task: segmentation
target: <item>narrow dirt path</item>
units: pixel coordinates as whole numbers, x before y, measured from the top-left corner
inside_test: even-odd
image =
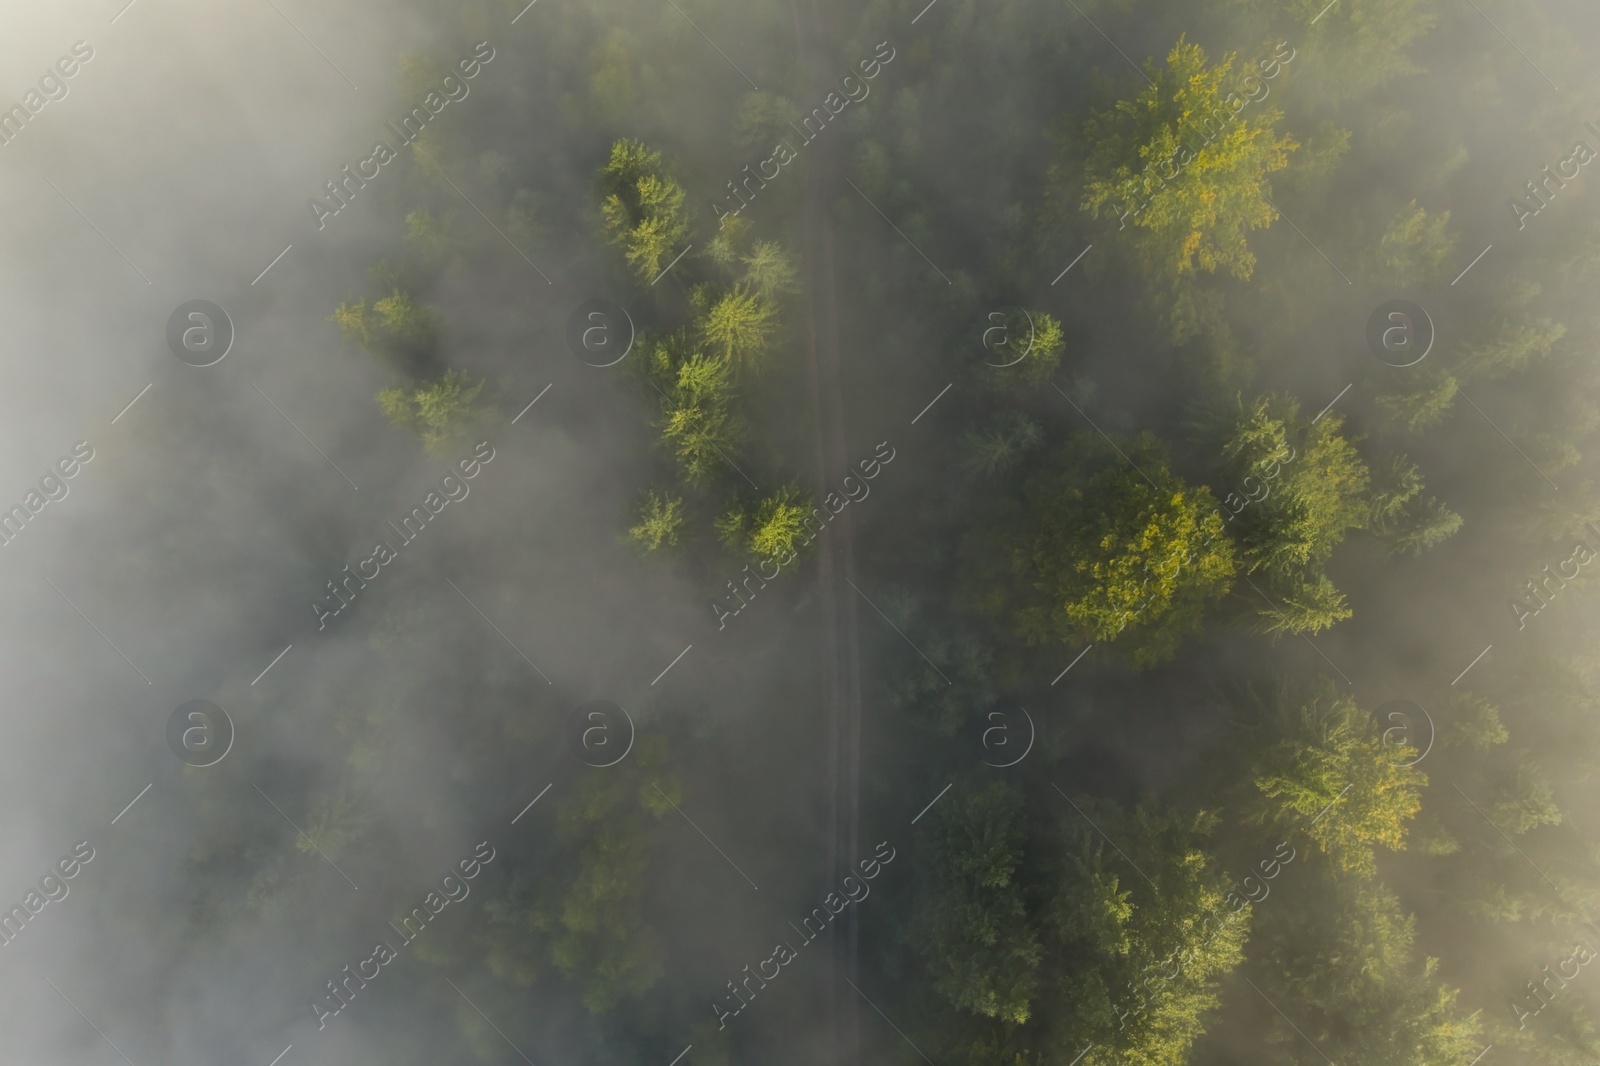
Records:
[[[861,694],[857,601],[851,508],[846,507],[830,524],[826,535],[818,539],[820,602],[825,628],[822,652],[827,708],[829,757],[827,786],[829,833],[825,871],[828,890],[835,892],[859,855],[860,720]],[[805,171],[803,263],[806,282],[806,347],[813,393],[818,496],[834,490],[850,466],[843,394],[832,205],[842,182],[841,131],[829,130],[817,137]],[[859,996],[847,981],[857,983],[858,931],[853,907],[840,916],[833,943],[832,1016],[836,1064],[852,1066],[859,1061],[858,1028]],[[821,0],[793,0],[799,54],[816,100],[826,95],[831,77],[828,31],[831,24]]]

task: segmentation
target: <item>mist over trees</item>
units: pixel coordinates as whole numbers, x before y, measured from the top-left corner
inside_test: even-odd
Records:
[[[101,1062],[110,1040],[133,1061],[577,1062],[665,1066],[866,1061],[964,1066],[1581,1065],[1600,1062],[1600,791],[1600,678],[1592,565],[1600,555],[1600,229],[1592,163],[1600,152],[1600,17],[1576,0],[1192,0],[721,3],[716,0],[401,0],[281,10],[307,68],[348,94],[280,168],[339,211],[250,220],[249,247],[289,249],[253,282],[204,270],[239,339],[217,371],[153,341],[114,376],[154,390],[92,428],[97,482],[24,489],[3,540],[51,585],[18,587],[18,708],[44,694],[51,721],[17,726],[14,791],[44,751],[83,755],[64,814],[18,798],[14,908],[0,924],[18,1061]],[[54,178],[110,113],[82,80],[0,163]],[[331,171],[324,146],[395,142],[377,177]],[[207,763],[213,719],[168,723],[182,699],[227,708],[228,751]],[[331,40],[379,13],[391,19],[357,66]],[[36,856],[86,837],[101,854],[72,878]],[[240,129],[263,120],[219,90],[245,76],[207,69],[215,105]],[[97,344],[154,334],[117,303]],[[135,151],[125,200],[162,191]],[[99,192],[74,219],[118,217]],[[57,415],[26,376],[17,396]]]

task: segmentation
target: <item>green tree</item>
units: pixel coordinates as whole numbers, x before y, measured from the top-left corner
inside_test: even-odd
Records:
[[[988,428],[980,432],[967,432],[960,441],[967,454],[961,464],[963,471],[973,476],[993,478],[1013,468],[1043,442],[1043,432],[1038,423],[1024,415],[1014,414],[998,419]]]
[[[1435,498],[1422,496],[1424,480],[1420,470],[1403,456],[1395,454],[1379,469],[1375,478],[1368,528],[1387,543],[1392,554],[1419,554],[1458,531],[1463,521],[1461,517]]]
[[[535,876],[520,869],[507,890],[484,904],[488,921],[480,936],[493,970],[528,984],[538,972],[538,959],[547,950],[549,963],[581,988],[584,1005],[594,1014],[612,1010],[624,999],[645,994],[662,976],[665,953],[661,938],[646,921],[643,898],[650,881],[653,826],[683,798],[683,787],[667,769],[668,751],[661,737],[640,737],[631,760],[583,778],[575,794],[561,804],[557,826],[564,850],[554,869]]]
[[[745,423],[734,409],[733,368],[722,360],[701,354],[683,332],[665,336],[644,334],[636,342],[641,350],[637,370],[659,395],[662,415],[655,424],[662,434],[663,444],[673,453],[684,481],[697,486],[730,465],[746,433]]]
[[[629,537],[646,552],[655,552],[664,546],[677,546],[683,520],[682,497],[672,497],[668,493],[652,491],[648,492],[639,514],[639,523],[628,530]]]
[[[1206,604],[1227,594],[1236,568],[1216,502],[1205,488],[1185,486],[1168,468],[1161,447],[1148,435],[1126,442],[1127,460],[1081,446],[1069,448],[1052,466],[1027,479],[1019,499],[998,506],[989,524],[967,539],[966,552],[972,563],[966,598],[995,623],[1033,644],[1057,641],[1111,642],[1127,631],[1129,655],[1136,664],[1146,665],[1170,656],[1181,638],[1198,628]]]
[[[697,329],[707,348],[725,362],[737,368],[748,368],[757,365],[770,346],[776,326],[777,309],[768,297],[755,288],[738,285],[719,293],[714,286],[708,284],[696,287],[693,300],[698,311]]]
[[[1273,27],[1269,43],[1289,36],[1298,54],[1290,68],[1296,80],[1305,79],[1301,93],[1307,98],[1328,104],[1341,103],[1379,91],[1395,78],[1422,72],[1406,53],[1413,43],[1434,28],[1438,19],[1425,0],[1342,0],[1330,8],[1325,0],[1224,0],[1224,6],[1239,10],[1253,27]]]
[[[296,838],[296,849],[307,854],[345,854],[351,844],[370,831],[379,821],[376,813],[347,789],[342,789],[324,797],[313,806],[305,823],[304,830]]]
[[[888,699],[895,708],[911,713],[927,724],[937,737],[954,737],[963,723],[973,718],[975,710],[982,711],[992,708],[999,694],[994,679],[994,650],[969,628],[925,626],[913,632],[911,618],[906,617],[886,603],[883,609],[901,630],[913,635],[918,654],[901,656],[904,665],[886,686]],[[999,760],[1011,759],[1022,730],[1008,730],[996,736],[991,758]]]
[[[1431,215],[1413,199],[1407,206],[1395,215],[1379,240],[1375,256],[1368,268],[1368,274],[1376,283],[1396,287],[1405,287],[1441,279],[1447,274],[1454,259],[1457,240],[1448,230],[1450,215],[1448,210]]]
[[[451,240],[448,229],[448,222],[439,220],[428,211],[415,210],[408,213],[405,219],[407,226],[406,238],[427,260],[438,261],[451,248]]]
[[[995,780],[984,786],[962,791],[919,831],[916,845],[924,883],[913,924],[934,991],[958,1010],[1019,1025],[1029,1020],[1043,950],[1031,925],[1019,874],[1027,828],[1022,796],[1014,787]]]
[[[1252,778],[1257,797],[1250,805],[1250,820],[1256,824],[1271,824],[1286,833],[1303,833],[1342,870],[1369,876],[1376,872],[1375,847],[1404,850],[1408,824],[1422,807],[1420,791],[1427,783],[1426,775],[1411,764],[1420,752],[1406,744],[1386,744],[1375,720],[1349,697],[1339,695],[1332,681],[1320,677],[1310,691],[1298,697],[1282,686],[1267,717],[1269,742],[1257,753]]]
[[[678,366],[675,380],[662,404],[663,417],[659,424],[664,439],[673,450],[683,476],[690,484],[699,484],[731,462],[743,434],[742,421],[730,410],[733,393],[728,364],[695,353]]]
[[[485,383],[472,381],[468,376],[453,370],[446,370],[442,378],[424,382],[413,388],[392,387],[378,393],[378,404],[391,424],[414,432],[427,450],[442,453],[467,435],[484,413],[476,401]]]
[[[1321,566],[1350,530],[1366,528],[1371,512],[1369,469],[1350,442],[1341,435],[1342,419],[1330,413],[1313,423],[1300,420],[1298,402],[1289,396],[1261,396],[1247,404],[1240,400],[1222,424],[1225,483],[1238,485],[1245,495],[1229,498],[1246,505],[1239,509],[1239,555],[1247,573],[1290,575]]]
[[[1279,597],[1275,600],[1261,592],[1262,603],[1258,606],[1252,601],[1255,611],[1245,625],[1248,630],[1273,637],[1318,632],[1350,617],[1353,612],[1346,604],[1345,597],[1325,574],[1318,574],[1313,577],[1298,575],[1278,584],[1288,586],[1286,591],[1276,586]]]
[[[762,499],[751,509],[739,503],[716,520],[717,533],[725,546],[738,553],[752,558],[782,560],[798,553],[802,549],[801,539],[806,535],[802,520],[812,512],[811,501],[798,485],[791,484]]]
[[[625,139],[614,142],[608,162],[600,171],[601,209],[606,240],[622,248],[628,261],[642,280],[651,281],[672,258],[690,227],[683,208],[684,190],[661,166],[660,154],[646,148],[642,143]]]
[[[449,371],[434,381],[420,383],[413,388],[392,387],[379,392],[376,397],[385,415],[395,426],[412,430],[432,453],[441,453],[463,440],[486,412],[476,401],[486,382],[480,380],[474,384],[464,372]]]
[[[1144,72],[1151,84],[1132,99],[1118,101],[1111,110],[1094,113],[1084,126],[1084,141],[1092,146],[1084,165],[1083,208],[1098,218],[1108,213],[1135,226],[1135,240],[1150,270],[1161,277],[1224,269],[1238,278],[1250,277],[1256,260],[1246,241],[1246,231],[1267,227],[1278,215],[1267,197],[1267,175],[1286,167],[1296,141],[1273,130],[1282,112],[1226,89],[1236,56],[1231,54],[1209,67],[1202,47],[1180,38],[1162,66],[1147,61]]]
[[[798,292],[801,288],[796,265],[792,257],[777,243],[756,241],[752,246],[751,255],[739,259],[746,267],[743,282],[767,299],[773,299],[783,294]]]
[[[1065,332],[1059,320],[1042,311],[1013,308],[1007,311],[994,312],[989,315],[983,337],[984,346],[990,354],[983,360],[987,365],[973,368],[983,385],[992,388],[1034,388],[1049,382],[1057,371],[1065,346]]]
[[[1398,379],[1397,387],[1376,396],[1376,404],[1388,423],[1412,433],[1420,433],[1439,424],[1452,407],[1459,390],[1456,377],[1436,364],[1425,367],[1411,367],[1398,372],[1406,376]]]
[[[1250,921],[1250,906],[1234,894],[1207,849],[1218,821],[1214,813],[1138,808],[1130,812],[1085,798],[1060,814],[1062,851],[1051,886],[1054,892],[1045,923],[1052,1002],[1040,1005],[1056,1060],[1065,1063],[1089,1046],[1082,1063],[1088,1066],[1182,1066],[1219,1001],[1219,980],[1240,964]]]
[[[1547,357],[1555,345],[1566,333],[1566,326],[1548,319],[1534,318],[1524,313],[1503,316],[1493,324],[1488,340],[1466,344],[1457,371],[1466,380],[1497,380],[1522,369],[1535,360]]]
[[[344,340],[358,343],[368,353],[385,358],[407,374],[425,374],[438,349],[438,320],[436,314],[405,291],[396,287],[388,295],[371,302],[365,299],[341,303],[330,318],[339,325]]]
[[[1269,971],[1268,994],[1296,1024],[1300,1032],[1276,1023],[1270,1037],[1277,1061],[1303,1066],[1324,1062],[1324,1053],[1337,1061],[1394,1063],[1398,1066],[1463,1066],[1484,1049],[1480,1012],[1464,1013],[1457,1005],[1458,992],[1438,980],[1439,960],[1416,953],[1415,919],[1402,911],[1398,897],[1384,886],[1349,878],[1323,877],[1305,888],[1313,897],[1293,908],[1277,908],[1261,931],[1268,943],[1262,958]]]

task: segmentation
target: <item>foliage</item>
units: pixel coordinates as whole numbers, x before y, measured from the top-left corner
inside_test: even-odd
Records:
[[[412,430],[432,453],[443,453],[461,441],[487,412],[476,401],[486,382],[473,383],[464,372],[449,371],[432,382],[422,382],[412,389],[393,387],[380,391],[377,399],[385,415],[395,426]]]
[[[988,365],[978,368],[979,380],[990,388],[1034,388],[1049,382],[1058,369],[1065,346],[1065,332],[1059,320],[1042,311],[1013,308],[1008,311],[990,313],[985,333],[986,347],[992,353],[985,361]]]
[[[1084,125],[1084,141],[1092,146],[1085,162],[1083,207],[1097,217],[1133,213],[1134,239],[1151,273],[1162,276],[1226,270],[1237,278],[1249,278],[1256,262],[1244,236],[1248,230],[1266,228],[1278,215],[1266,196],[1268,174],[1285,168],[1297,142],[1273,132],[1282,112],[1225,89],[1236,58],[1231,54],[1209,67],[1202,47],[1180,38],[1162,66],[1147,61],[1144,72],[1151,84],[1131,99],[1118,101],[1111,110],[1094,113]]]
[[[1340,433],[1342,419],[1329,413],[1313,424],[1300,421],[1298,402],[1284,395],[1258,397],[1247,405],[1241,398],[1223,424],[1224,442],[1222,447],[1228,483],[1238,483],[1254,496],[1245,479],[1254,477],[1264,484],[1267,495],[1242,510],[1238,538],[1240,559],[1247,573],[1265,572],[1268,576],[1290,575],[1323,565],[1349,530],[1366,528],[1371,507],[1367,494],[1371,473],[1353,446]]]
[[[1036,993],[1042,950],[1036,933],[1029,927],[1027,909],[1018,874],[1026,832],[1021,793],[1000,781],[955,797],[918,833],[917,848],[927,886],[920,895],[919,911],[913,920],[934,991],[957,1009],[1020,1025],[1030,1018],[1030,1001]]]
[[[742,432],[741,422],[729,411],[732,392],[727,364],[696,354],[680,364],[673,389],[663,403],[662,435],[673,448],[684,478],[692,484],[698,484],[709,476],[710,471],[732,461],[729,453],[735,451]]]
[[[1055,872],[1055,898],[1046,916],[1053,967],[1051,1043],[1063,1062],[1093,1044],[1082,1062],[1094,1066],[1134,1063],[1144,1066],[1182,1066],[1219,1002],[1219,980],[1240,964],[1250,921],[1250,906],[1231,906],[1229,886],[1207,851],[1217,820],[1214,812],[1137,808],[1129,814],[1110,804],[1081,799],[1061,814],[1063,851]]]
[[[1391,457],[1374,485],[1373,474],[1352,443],[1342,435],[1342,418],[1328,413],[1308,422],[1300,418],[1298,401],[1284,395],[1267,395],[1247,402],[1237,396],[1231,409],[1212,420],[1208,431],[1220,443],[1222,483],[1240,486],[1226,498],[1245,574],[1259,576],[1248,600],[1247,628],[1274,636],[1319,631],[1351,615],[1344,597],[1323,571],[1334,550],[1350,531],[1369,530],[1387,542],[1393,552],[1417,553],[1455,533],[1462,519],[1434,498],[1420,496],[1425,482],[1419,470],[1402,456]]]
[[[1402,287],[1439,280],[1448,275],[1458,242],[1448,231],[1450,214],[1447,210],[1431,216],[1413,199],[1407,206],[1394,216],[1379,241],[1374,262],[1368,270],[1374,281],[1391,286]]]
[[[682,497],[672,497],[666,492],[648,491],[639,514],[640,522],[628,531],[629,537],[646,552],[654,552],[665,546],[677,546],[683,520]]]
[[[388,358],[402,369],[415,370],[435,352],[438,339],[438,321],[436,315],[407,292],[395,287],[388,295],[374,301],[360,300],[341,303],[330,318],[339,325],[343,339],[357,343],[367,352]]]
[[[960,441],[967,453],[961,464],[963,471],[972,476],[993,478],[1012,469],[1030,452],[1036,449],[1043,441],[1043,432],[1038,423],[1024,415],[1016,414],[998,420],[982,432],[967,432]]]
[[[1339,695],[1331,681],[1321,677],[1309,692],[1297,699],[1286,689],[1280,690],[1272,724],[1274,739],[1257,754],[1252,778],[1259,797],[1252,805],[1251,819],[1256,823],[1271,823],[1284,832],[1305,834],[1342,870],[1370,876],[1376,871],[1374,847],[1404,850],[1407,826],[1421,808],[1420,789],[1427,784],[1426,774],[1409,764],[1420,753],[1408,744],[1385,744],[1375,720],[1349,697]]]
[[[1466,344],[1457,372],[1468,380],[1497,380],[1522,369],[1533,361],[1547,357],[1556,343],[1566,334],[1566,326],[1547,319],[1537,319],[1525,314],[1515,314],[1496,320],[1486,341]]]
[[[662,417],[655,423],[662,433],[663,443],[672,451],[684,481],[697,486],[732,463],[745,434],[744,422],[732,408],[735,397],[731,366],[724,361],[701,354],[682,333],[669,336],[640,336],[641,372],[660,395]]]
[[[662,737],[639,737],[635,757],[602,773],[585,776],[572,796],[561,804],[558,820],[561,841],[576,863],[564,863],[556,873],[538,878],[518,877],[506,894],[488,902],[490,964],[504,974],[532,981],[538,953],[528,939],[547,944],[549,962],[581,988],[584,1005],[594,1014],[612,1010],[625,998],[642,996],[664,974],[662,937],[646,922],[642,901],[649,879],[653,825],[683,799],[683,787],[667,769],[668,753]]]
[[[1397,896],[1382,885],[1345,878],[1326,878],[1306,887],[1314,896],[1296,908],[1278,908],[1266,930],[1271,946],[1264,959],[1271,972],[1265,994],[1295,1021],[1296,1029],[1274,1024],[1271,1040],[1282,1060],[1308,1066],[1329,1054],[1339,1061],[1392,1063],[1398,1066],[1462,1066],[1484,1049],[1479,1011],[1464,1014],[1457,1005],[1457,991],[1438,980],[1439,960],[1416,954],[1415,918],[1402,912]]]
[[[1309,577],[1297,575],[1282,583],[1288,586],[1286,591],[1277,589],[1277,600],[1260,593],[1263,603],[1245,623],[1249,631],[1274,637],[1318,632],[1350,617],[1353,613],[1346,603],[1345,597],[1324,573]]]
[[[1079,446],[1067,450],[1053,466],[1027,479],[1020,498],[998,511],[989,527],[968,538],[967,552],[973,563],[967,598],[993,621],[1032,644],[1059,641],[1111,642],[1128,630],[1130,658],[1143,666],[1171,656],[1179,639],[1198,628],[1205,605],[1227,594],[1234,574],[1234,559],[1216,504],[1205,489],[1188,487],[1170,472],[1157,442],[1147,436],[1126,442],[1127,461]]]
[[[426,211],[411,211],[406,216],[407,231],[406,238],[409,243],[421,251],[424,256],[435,259],[443,255],[450,247],[450,240],[447,223],[441,221]]]
[[[776,308],[767,296],[755,288],[737,285],[719,294],[708,285],[696,288],[694,301],[699,312],[697,327],[708,350],[733,367],[746,368],[756,365],[769,348],[775,330],[777,313]]]
[[[362,835],[372,829],[378,820],[376,813],[345,789],[326,796],[312,808],[302,832],[297,835],[295,845],[299,851],[309,854],[337,855],[343,853]]]
[[[716,525],[720,540],[730,549],[754,559],[771,559],[782,566],[802,549],[801,539],[805,534],[802,520],[812,512],[811,501],[798,485],[791,484],[760,500],[752,511],[739,504],[718,518]]]
[[[801,288],[796,265],[792,257],[777,243],[757,241],[752,246],[751,255],[739,258],[746,268],[743,281],[766,299],[772,299],[783,294],[798,292]]]
[[[1304,56],[1300,73],[1307,79],[1306,95],[1319,102],[1330,105],[1380,91],[1393,80],[1422,71],[1407,54],[1409,48],[1436,25],[1438,18],[1426,0],[1342,0],[1331,7],[1323,0],[1224,0],[1225,5],[1249,14],[1252,25],[1274,25],[1278,34],[1290,34]]]
[[[1455,376],[1436,364],[1425,367],[1406,368],[1416,372],[1401,380],[1410,385],[1381,393],[1376,398],[1376,404],[1389,423],[1413,433],[1420,433],[1441,423],[1453,404],[1459,390],[1459,385]]]
[[[652,281],[673,257],[690,227],[683,208],[684,190],[661,166],[660,154],[645,147],[642,143],[624,139],[613,144],[608,162],[601,170],[599,180],[604,235],[607,241],[622,248],[628,262],[642,280]]]

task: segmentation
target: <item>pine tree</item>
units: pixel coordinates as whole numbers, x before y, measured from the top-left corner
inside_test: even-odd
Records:
[[[690,227],[683,208],[684,189],[662,169],[659,152],[650,151],[641,143],[624,139],[613,144],[609,161],[600,173],[601,209],[606,240],[623,248],[626,259],[643,281],[653,280],[674,256]]]
[[[683,520],[682,497],[672,497],[668,493],[652,491],[648,492],[639,514],[640,522],[629,530],[629,537],[647,552],[654,552],[665,546],[677,546]]]

